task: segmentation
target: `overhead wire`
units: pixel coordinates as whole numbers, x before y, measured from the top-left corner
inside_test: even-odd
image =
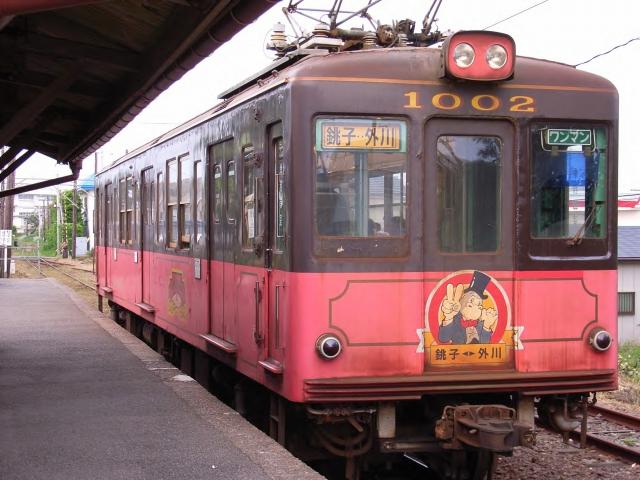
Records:
[[[483,28],[482,30],[486,30],[506,21],[516,17],[538,6],[548,2],[550,0],[544,0],[540,2],[533,5],[510,16],[496,22],[488,26]]]
[[[591,62],[597,58],[601,57],[613,52],[614,51],[619,48],[626,46],[632,42],[640,40],[640,37],[636,37],[629,40],[622,44],[615,46],[607,51],[595,55],[587,60],[583,61],[572,66],[575,67]]]

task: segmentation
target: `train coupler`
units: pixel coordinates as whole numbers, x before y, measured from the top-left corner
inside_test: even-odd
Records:
[[[435,431],[437,439],[444,442],[444,448],[457,450],[467,446],[487,450],[498,453],[508,453],[516,446],[532,446],[535,442],[535,433],[531,426],[517,420],[516,410],[502,405],[459,405],[459,406],[445,406],[441,419],[437,421]]]

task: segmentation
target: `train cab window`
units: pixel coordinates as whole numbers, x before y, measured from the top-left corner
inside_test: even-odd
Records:
[[[333,237],[361,239],[373,238],[380,239],[406,236],[407,200],[407,183],[406,122],[397,120],[353,118],[324,118],[316,120],[315,153],[316,157],[315,198],[315,223],[319,237]]]
[[[182,156],[179,161],[179,215],[178,228],[179,248],[188,249],[191,243],[191,236],[193,232],[193,224],[191,204],[191,197],[193,181],[193,174],[191,165],[189,165],[189,156]]]
[[[176,248],[178,245],[178,165],[176,160],[167,161],[167,176],[166,180],[167,184],[167,242],[169,248]]]
[[[589,125],[561,125],[539,124],[531,130],[532,155],[531,198],[531,237],[538,239],[570,239],[575,244],[579,244],[583,238],[603,239],[606,235],[607,227],[607,164],[608,146],[606,129]]]
[[[502,142],[500,138],[491,136],[443,135],[437,139],[437,165],[438,235],[440,252],[451,253],[492,252],[498,250],[500,235],[500,198],[501,194],[500,175],[502,156]]]
[[[242,200],[243,207],[242,232],[242,245],[244,249],[252,249],[256,235],[257,198],[256,197],[256,182],[254,164],[255,166],[255,155],[253,146],[247,146],[242,149],[243,167],[243,184],[242,189],[243,193]]]

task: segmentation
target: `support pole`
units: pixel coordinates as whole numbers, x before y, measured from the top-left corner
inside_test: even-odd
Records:
[[[76,259],[76,245],[77,223],[77,182],[78,181],[74,180],[73,189],[72,214],[72,248],[71,255],[72,259]]]

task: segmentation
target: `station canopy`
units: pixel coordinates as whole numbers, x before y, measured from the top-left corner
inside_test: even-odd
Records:
[[[70,175],[0,192],[1,197],[77,179],[82,160],[104,145],[156,97],[189,70],[274,4],[274,0],[0,0],[0,147],[7,147],[0,157],[0,182],[32,155],[38,152],[70,167]]]

